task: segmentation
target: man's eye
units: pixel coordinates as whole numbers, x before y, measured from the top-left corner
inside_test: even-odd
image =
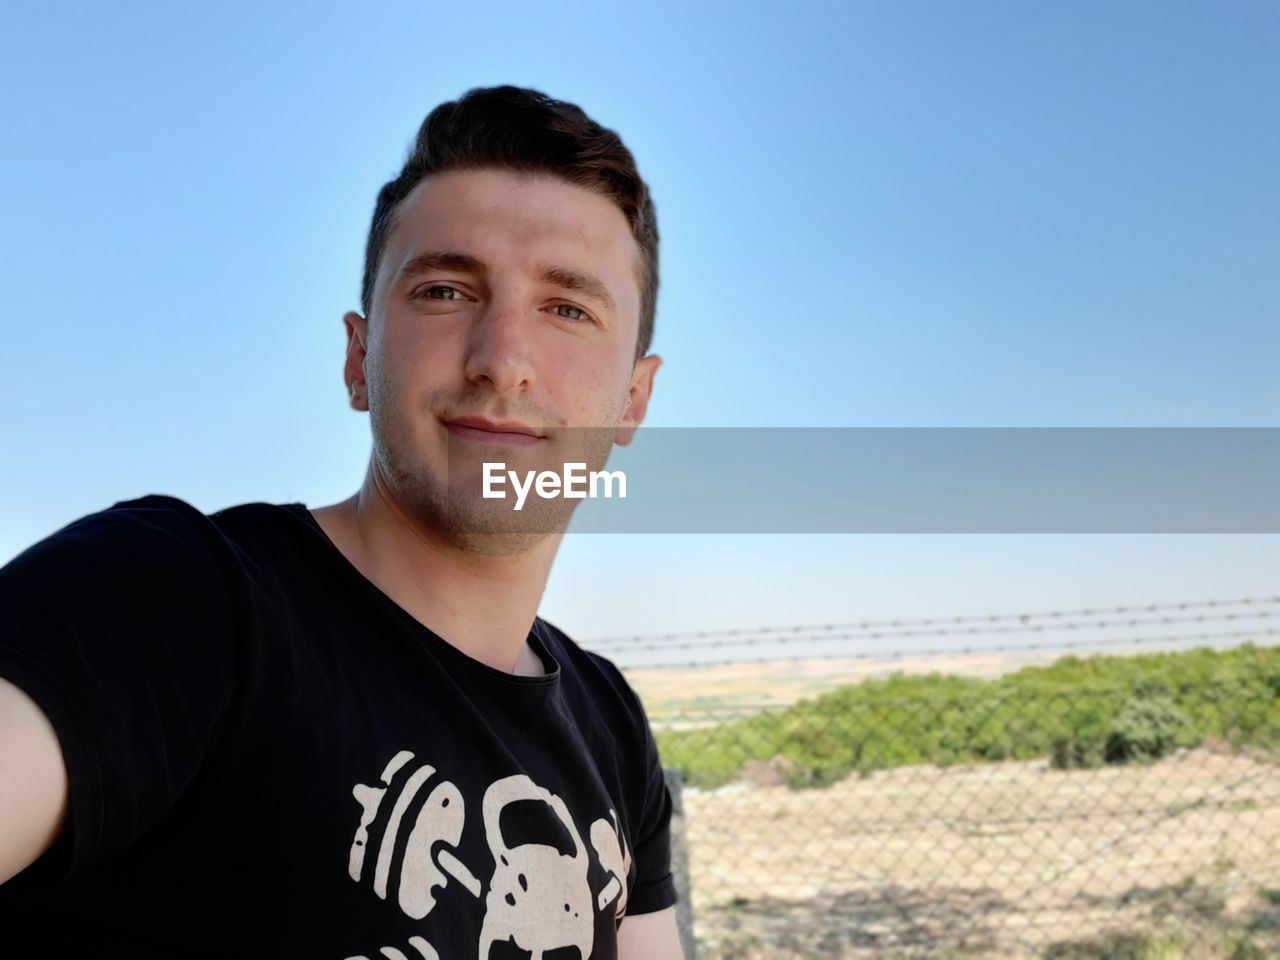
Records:
[[[585,311],[577,307],[570,304],[557,304],[555,308],[563,318],[573,320],[585,320],[589,318]]]
[[[453,300],[462,298],[461,292],[451,286],[443,285],[433,285],[420,289],[414,296],[424,296],[430,299],[443,300]]]

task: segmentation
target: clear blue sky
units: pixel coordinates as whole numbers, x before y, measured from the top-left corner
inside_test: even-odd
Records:
[[[0,284],[5,304],[1,560],[77,516],[150,491],[178,495],[208,510],[248,500],[334,502],[358,486],[369,452],[368,419],[347,409],[341,380],[342,312],[357,305],[361,254],[375,192],[398,168],[425,112],[473,86],[515,82],[576,102],[627,140],[657,198],[664,268],[654,349],[664,356],[649,423],[709,426],[1280,426],[1280,5],[1269,2],[685,4],[9,4],[0,18],[0,131]],[[627,537],[579,536],[563,547],[542,612],[580,637],[639,631],[995,611],[1279,592],[1280,537]]]

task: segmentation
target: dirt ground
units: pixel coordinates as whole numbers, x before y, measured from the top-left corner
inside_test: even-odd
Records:
[[[853,777],[825,789],[804,791],[740,783],[709,791],[685,789],[684,801],[699,957],[990,958],[1074,960],[1280,957],[1280,766],[1223,751],[1200,749],[1181,752],[1152,766],[1057,772],[1043,760],[952,768],[910,767]]]

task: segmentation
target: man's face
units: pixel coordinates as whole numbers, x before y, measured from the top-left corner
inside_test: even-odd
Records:
[[[355,408],[371,411],[376,469],[401,506],[451,540],[485,552],[512,552],[565,524],[574,501],[528,499],[521,514],[513,513],[510,500],[482,500],[482,462],[503,461],[511,470],[560,469],[568,461],[586,462],[588,470],[602,469],[613,442],[626,444],[644,415],[659,357],[635,358],[640,302],[640,251],[620,210],[607,198],[549,175],[487,169],[456,171],[426,177],[401,204],[377,271],[370,318],[347,313],[348,349],[345,374]]]

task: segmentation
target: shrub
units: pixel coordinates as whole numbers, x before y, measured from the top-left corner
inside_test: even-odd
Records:
[[[851,684],[777,711],[767,711],[714,727],[657,732],[663,762],[682,768],[688,784],[713,788],[736,778],[746,762],[785,759],[786,780],[794,787],[823,787],[850,774],[920,763],[943,765],[1045,757],[1058,769],[1094,768],[1106,763],[1148,762],[1212,736],[1237,748],[1280,749],[1280,648],[1246,645],[1226,652],[1206,649],[1128,657],[1066,657],[1047,667],[1031,667],[990,681],[942,675],[892,677]]]
[[[1194,742],[1191,723],[1185,714],[1165,695],[1133,700],[1116,717],[1106,738],[1105,759],[1107,763],[1153,762],[1171,753],[1180,746]]]

